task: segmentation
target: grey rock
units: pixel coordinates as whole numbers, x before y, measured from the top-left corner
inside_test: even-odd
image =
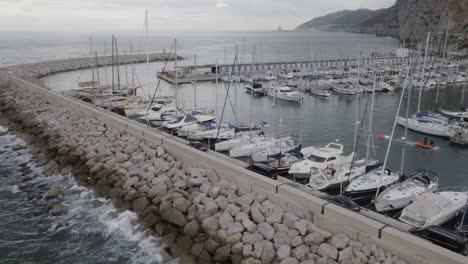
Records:
[[[222,262],[229,260],[231,252],[231,248],[230,245],[226,245],[217,249],[214,255],[213,260],[213,261]]]
[[[259,224],[260,223],[265,222],[265,218],[264,217],[258,208],[254,207],[251,208],[251,213],[252,219],[255,223]]]
[[[197,243],[193,245],[191,249],[191,254],[197,257],[200,256],[201,253],[204,248],[204,244],[202,243]]]
[[[173,203],[173,207],[180,211],[180,212],[185,213],[191,204],[191,202],[182,197],[178,197],[180,198],[176,198]]]
[[[203,178],[207,176],[207,174],[206,170],[197,168],[193,168],[190,170],[190,174],[192,178]]]
[[[241,262],[241,264],[261,264],[263,263],[259,260],[252,257],[250,257],[246,259]]]
[[[263,240],[262,241],[256,242],[254,245],[254,249],[252,253],[252,256],[256,258],[261,258],[262,254],[263,254],[263,250],[265,246],[268,242],[269,241]]]
[[[242,222],[242,224],[247,231],[252,233],[253,232],[255,231],[257,227],[256,227],[255,223],[251,221],[248,219],[243,219]]]
[[[192,220],[185,225],[184,229],[184,233],[190,236],[190,237],[194,237],[199,234],[200,227],[197,221],[196,220]]]
[[[236,233],[242,233],[244,231],[244,227],[241,223],[235,222],[234,221],[227,229],[227,235],[230,236],[235,234]]]
[[[350,247],[348,247],[344,249],[340,251],[339,252],[338,262],[339,260],[340,262],[345,259],[350,259],[354,257],[353,249]]]
[[[264,263],[268,263],[268,264],[273,262],[275,258],[276,252],[274,247],[272,243],[270,242],[264,246],[261,258],[263,264]]]
[[[290,253],[291,249],[289,245],[281,245],[277,250],[277,256],[280,261],[288,257],[290,257]]]
[[[290,245],[290,238],[288,234],[284,232],[278,232],[274,234],[273,240],[275,244],[275,248],[279,248],[279,246],[284,245]]]
[[[253,203],[254,198],[254,194],[250,193],[248,193],[238,198],[236,201],[237,204],[242,207],[243,205],[248,206]]]
[[[276,232],[283,232],[288,233],[289,231],[288,227],[287,227],[284,225],[279,223],[275,223],[273,226]]]
[[[162,218],[166,221],[170,223],[174,224],[180,227],[184,227],[187,222],[186,218],[185,217],[181,212],[174,208],[169,208],[162,214]]]
[[[202,221],[202,225],[201,226],[204,231],[216,231],[220,228],[219,227],[218,219],[214,217],[207,217]]]
[[[307,246],[303,244],[299,246],[292,250],[292,256],[297,259],[301,261],[305,259],[307,254],[310,252],[310,248]]]
[[[252,253],[253,249],[253,245],[251,244],[247,244],[243,245],[243,247],[242,254],[244,258],[250,257]]]
[[[299,264],[299,261],[294,258],[290,257],[284,259],[279,263],[282,264]]]
[[[221,188],[222,187],[216,186],[213,187],[209,190],[208,195],[214,199],[216,199],[218,196],[220,192]]]
[[[240,212],[236,213],[235,217],[235,221],[240,222],[245,219],[250,220],[250,218],[248,214],[244,212]]]
[[[232,254],[236,254],[239,255],[243,254],[243,246],[244,246],[242,242],[238,242],[236,243],[231,246],[231,250]]]
[[[245,244],[252,244],[252,245],[256,243],[264,240],[263,236],[261,234],[257,233],[244,233],[242,238],[242,242]]]
[[[212,239],[207,239],[209,240],[205,241],[204,245],[206,250],[211,253],[215,253],[215,252],[220,246],[220,244],[214,240]]]
[[[324,239],[320,233],[316,232],[308,234],[304,239],[304,242],[309,246],[315,245],[319,245],[324,242]]]
[[[198,259],[198,263],[212,263],[212,260],[210,255],[208,251],[206,250],[202,250]]]
[[[62,188],[57,186],[55,186],[51,188],[46,194],[44,198],[46,199],[50,199],[54,198],[58,196],[62,193]]]
[[[283,217],[282,224],[283,224],[289,228],[291,229],[295,228],[295,224],[298,220],[299,219],[295,216],[291,214],[287,213],[286,213],[282,215],[284,216]]]
[[[146,197],[144,196],[143,196],[136,199],[132,202],[132,207],[135,212],[139,215],[144,215],[145,211],[145,210],[150,203]]]
[[[222,215],[221,215],[219,219],[219,223],[220,227],[226,230],[230,225],[234,223],[234,220],[230,213],[226,211],[224,211]]]
[[[319,247],[317,254],[324,257],[328,257],[332,259],[336,260],[338,256],[338,252],[337,248],[332,245],[325,243],[324,243],[319,246]]]
[[[296,247],[304,243],[303,238],[300,236],[294,236],[291,240],[291,246]]]
[[[225,210],[229,212],[231,215],[231,216],[235,217],[237,213],[241,212],[240,211],[240,208],[237,206],[233,204],[229,204],[227,205]],[[238,221],[237,218],[236,221]]]
[[[338,235],[333,235],[329,242],[330,244],[334,246],[338,249],[340,250],[346,248],[348,245],[350,240],[346,235],[342,234],[336,234]]]
[[[263,236],[266,240],[270,240],[273,239],[275,232],[274,228],[272,226],[265,222],[263,222],[257,225],[257,229],[258,233],[262,234]]]
[[[55,205],[54,205],[52,209],[51,210],[51,214],[56,216],[60,215],[64,213],[66,208],[65,207],[62,203],[60,203]]]
[[[301,219],[301,220],[295,222],[295,228],[299,231],[300,235],[305,236],[307,232],[307,229],[308,221],[304,220]]]

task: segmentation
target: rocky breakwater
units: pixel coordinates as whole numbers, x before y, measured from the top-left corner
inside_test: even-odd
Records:
[[[80,112],[42,96],[29,92],[19,85],[2,79],[0,83],[0,122],[26,141],[31,153],[38,163],[45,166],[45,174],[73,175],[84,185],[92,186],[98,195],[111,199],[120,210],[133,210],[138,216],[148,235],[161,238],[161,256],[163,262],[179,256],[179,263],[275,263],[288,264],[301,263],[314,264],[388,263],[401,264],[405,262],[373,245],[364,245],[341,234],[333,234],[273,203],[264,196],[245,192],[213,171],[194,168],[189,164],[176,160],[160,146],[144,142],[122,131],[110,128],[86,112]],[[58,188],[53,188],[47,195],[67,195]],[[68,208],[54,208],[52,213],[59,214]]]
[[[92,57],[74,58],[34,63],[24,64],[12,66],[2,69],[6,72],[9,71],[19,75],[33,76],[39,78],[52,74],[61,72],[77,70],[86,69],[98,66],[110,66],[112,63],[112,56],[101,56],[96,59]],[[146,54],[138,54],[134,55],[120,55],[118,61],[114,60],[114,64],[126,64],[146,62],[147,59]],[[163,53],[152,53],[148,55],[148,59],[150,62],[170,60],[175,60],[175,54]],[[184,59],[180,56],[177,56],[178,60]]]

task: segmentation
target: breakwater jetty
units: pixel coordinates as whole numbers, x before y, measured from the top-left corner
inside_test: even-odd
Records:
[[[74,58],[59,60],[55,60],[44,62],[33,63],[17,65],[1,69],[0,69],[4,74],[9,72],[15,74],[19,73],[23,76],[36,76],[34,77],[39,78],[56,73],[86,69],[96,67],[111,66],[112,64],[119,65],[135,63],[142,63],[147,61],[152,62],[159,61],[174,60],[176,56],[172,53],[150,53],[147,58],[147,54],[123,55],[119,56],[118,61],[115,57],[113,61],[111,56],[106,56],[92,57]],[[184,58],[182,56],[178,56],[179,60]]]
[[[220,78],[224,75],[243,75],[257,73],[275,72],[276,73],[283,71],[297,71],[322,69],[353,68],[357,68],[359,64],[362,67],[371,67],[377,65],[383,65],[387,66],[407,64],[410,57],[402,57],[391,56],[379,58],[375,57],[365,58],[332,59],[295,61],[265,62],[252,64],[247,63],[237,64],[208,64],[196,66],[182,66],[177,69],[178,75],[177,83],[190,83],[194,81],[211,81],[216,80],[216,77]],[[158,72],[158,77],[170,83],[175,83],[175,70],[170,70],[166,72]]]
[[[47,62],[35,65],[29,65],[0,69],[0,122],[27,142],[31,153],[39,163],[44,165],[46,174],[71,174],[83,184],[94,188],[97,194],[112,200],[117,208],[132,210],[140,216],[140,221],[150,235],[161,236],[160,255],[155,257],[155,262],[165,262],[175,257],[179,257],[179,263],[407,263],[466,263],[467,258],[432,244],[426,241],[330,203],[286,184],[272,180],[249,171],[224,158],[192,148],[172,136],[96,107],[52,92],[30,80],[36,77],[66,70],[59,67],[60,62],[53,62],[49,67]],[[45,195],[50,198],[67,194],[62,189],[52,189]],[[58,205],[53,214],[68,209]]]

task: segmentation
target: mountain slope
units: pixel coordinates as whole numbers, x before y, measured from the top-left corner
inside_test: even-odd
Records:
[[[361,24],[371,18],[384,12],[384,9],[375,10],[363,9],[356,10],[345,10],[333,13],[323,16],[315,18],[303,24],[299,25],[296,29],[302,30],[307,29],[334,30],[339,30],[352,31],[360,28]]]
[[[428,31],[434,35],[439,36],[444,35],[450,17],[450,34],[457,36],[466,36],[468,33],[468,0],[397,0],[394,6],[393,6],[380,15],[374,17],[363,23],[361,28],[363,33],[374,33],[378,35],[392,36],[400,39],[413,40],[420,40],[425,38]]]

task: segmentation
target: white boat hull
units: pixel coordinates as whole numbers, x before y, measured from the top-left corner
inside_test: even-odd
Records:
[[[431,123],[422,123],[417,120],[413,119],[409,118],[411,119],[408,119],[408,129],[422,133],[435,136],[445,137],[449,137],[448,128],[445,126],[441,124]],[[398,117],[397,122],[400,125],[404,127],[406,126],[406,118],[400,117]]]

